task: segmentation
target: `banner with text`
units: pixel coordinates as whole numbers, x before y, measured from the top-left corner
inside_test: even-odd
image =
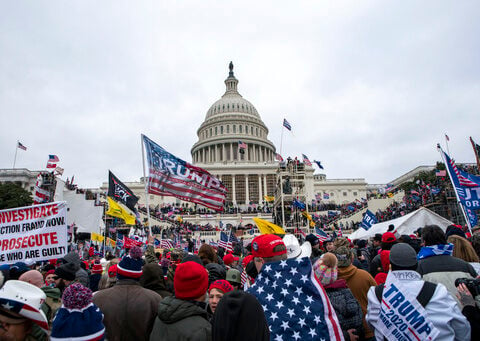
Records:
[[[45,204],[4,210],[0,210],[0,263],[9,264],[19,262],[24,262],[28,259],[39,261],[60,258],[67,254],[67,222],[66,217],[67,207],[66,202],[55,202]]]

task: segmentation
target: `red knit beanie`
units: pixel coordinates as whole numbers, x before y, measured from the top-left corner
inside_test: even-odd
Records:
[[[92,273],[95,274],[102,274],[103,270],[103,269],[102,265],[98,262],[98,264],[96,261],[92,268]]]
[[[189,261],[184,263],[179,264],[176,268],[174,276],[174,286],[175,296],[180,299],[189,300],[198,298],[207,293],[208,285],[208,274],[206,269],[201,265],[193,261]]]
[[[225,280],[215,280],[210,286],[208,290],[209,294],[212,289],[217,289],[225,294],[226,293],[234,290],[233,289],[232,285],[227,281]]]

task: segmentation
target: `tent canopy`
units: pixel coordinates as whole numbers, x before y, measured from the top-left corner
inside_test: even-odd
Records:
[[[422,207],[415,211],[398,218],[372,225],[368,231],[363,228],[360,228],[349,236],[350,240],[361,239],[368,239],[378,233],[381,234],[387,232],[389,224],[393,224],[397,232],[401,235],[409,235],[414,233],[417,229],[426,225],[437,225],[445,231],[447,227],[453,223],[430,210],[426,208]]]

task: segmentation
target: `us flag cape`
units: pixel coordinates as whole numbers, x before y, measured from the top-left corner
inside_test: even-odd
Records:
[[[141,136],[145,145],[149,170],[148,189],[149,193],[158,195],[173,196],[186,201],[197,203],[217,211],[223,210],[227,190],[220,180],[215,177],[205,170],[184,161],[171,154],[144,135]]]
[[[344,340],[341,328],[334,309],[329,300],[325,291],[315,279],[309,257],[291,259],[264,264],[254,283],[247,291],[255,296],[262,306],[270,329],[270,340],[325,340]]]

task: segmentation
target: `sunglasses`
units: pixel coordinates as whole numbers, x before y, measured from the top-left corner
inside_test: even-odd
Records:
[[[54,276],[52,278],[55,280],[57,280],[61,277],[57,276]]]

